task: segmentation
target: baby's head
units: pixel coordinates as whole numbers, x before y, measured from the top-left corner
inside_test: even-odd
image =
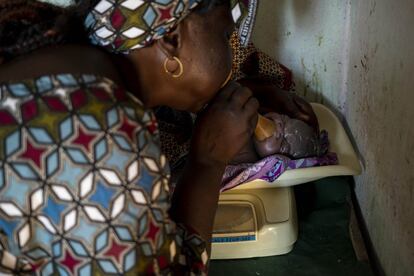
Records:
[[[275,122],[276,128],[274,135],[262,141],[255,140],[255,144],[256,150],[260,157],[268,156],[274,154],[281,154],[289,157],[295,159],[303,158],[313,156],[318,156],[320,152],[319,134],[310,126],[301,120],[293,119],[287,116],[276,113],[269,113],[264,116]]]

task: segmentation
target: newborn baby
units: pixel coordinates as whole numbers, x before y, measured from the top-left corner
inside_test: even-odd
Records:
[[[319,135],[311,126],[300,120],[291,118],[285,115],[284,115],[273,112],[263,115],[275,123],[276,129],[272,136],[260,141],[255,138],[241,151],[231,163],[234,164],[247,163],[251,163],[255,162],[259,159],[275,154],[280,154],[288,157],[292,159],[297,159],[314,156],[319,156],[321,153]]]
[[[274,154],[281,154],[289,157],[293,159],[296,159],[314,156],[318,156],[320,147],[319,144],[319,136],[313,128],[302,121],[297,119],[291,119],[290,117],[276,113],[269,113],[264,116],[273,121],[276,126],[276,131],[272,136],[262,141],[254,140],[255,149],[260,157],[265,157]]]

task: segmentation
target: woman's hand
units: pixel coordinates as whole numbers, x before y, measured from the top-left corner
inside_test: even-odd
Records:
[[[319,126],[317,118],[310,104],[299,96],[293,93],[286,91],[280,89],[274,85],[259,79],[244,79],[239,82],[248,87],[253,91],[253,95],[260,101],[260,108],[264,113],[275,112],[288,116],[292,118],[301,120],[311,126],[317,131],[319,130]]]
[[[253,135],[257,122],[257,114],[259,105],[258,101],[254,98],[250,89],[243,87],[238,83],[232,82],[223,88],[204,111],[199,114],[195,127],[192,142],[190,157],[195,161],[208,164],[228,164],[235,155],[246,145]]]

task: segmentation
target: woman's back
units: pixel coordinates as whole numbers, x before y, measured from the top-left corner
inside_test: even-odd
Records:
[[[99,275],[133,273],[151,273],[171,269],[171,264],[180,257],[181,240],[178,247],[175,239],[183,239],[183,233],[176,237],[175,226],[167,217],[169,168],[159,146],[155,119],[138,100],[111,80],[102,76],[117,79],[117,75],[107,55],[90,47],[78,46],[62,46],[36,52],[1,66],[0,75],[0,272],[16,274],[24,273],[70,275]],[[195,237],[193,247],[203,242]]]
[[[0,63],[0,81],[21,80],[46,74],[73,73],[78,74],[82,73],[87,74],[93,74],[107,77],[114,81],[120,85],[121,81],[118,73],[109,55],[96,47],[85,45],[62,45],[43,48],[29,54],[24,55],[4,64]]]

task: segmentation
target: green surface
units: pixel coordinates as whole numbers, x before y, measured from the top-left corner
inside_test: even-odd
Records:
[[[350,199],[350,184],[353,178],[341,177],[333,177],[295,187],[295,193],[299,218],[299,237],[292,252],[287,255],[239,260],[212,261],[210,265],[210,275],[279,275],[333,276],[347,275],[356,276],[361,275],[368,276],[373,274],[368,263],[357,261],[349,235]]]

